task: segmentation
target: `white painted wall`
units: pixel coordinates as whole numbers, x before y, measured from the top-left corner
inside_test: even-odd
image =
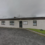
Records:
[[[44,29],[45,31],[45,20],[37,20],[37,26],[33,26],[33,20],[25,20],[28,21],[28,25],[23,25],[23,28],[31,28],[40,29]]]
[[[10,20],[5,20],[5,25],[2,25],[0,20],[0,27],[10,27],[15,28],[19,28],[19,22],[14,20],[14,25],[10,25]]]
[[[21,22],[26,21],[29,23],[26,25],[25,26],[22,22],[22,28],[31,28],[40,29],[44,29],[45,31],[45,20],[37,20],[37,26],[33,26],[33,20],[21,20],[23,21]],[[1,19],[0,21],[0,27],[8,27],[15,28],[19,28],[19,21],[22,21],[20,20],[14,20],[14,25],[10,25],[10,20],[5,20],[5,25],[1,25]]]

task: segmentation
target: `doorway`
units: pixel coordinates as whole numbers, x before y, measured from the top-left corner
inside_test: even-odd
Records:
[[[22,21],[19,21],[19,27],[22,28]]]

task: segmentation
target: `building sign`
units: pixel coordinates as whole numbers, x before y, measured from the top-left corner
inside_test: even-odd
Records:
[[[25,21],[22,23],[26,25],[27,23],[27,21]]]

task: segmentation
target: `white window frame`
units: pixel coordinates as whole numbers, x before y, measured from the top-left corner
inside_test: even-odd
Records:
[[[37,26],[37,20],[33,20],[33,26]],[[35,21],[35,22],[34,23],[34,21]]]
[[[12,24],[10,20],[10,25],[14,25],[14,21],[12,21]]]
[[[4,25],[5,25],[5,21],[1,21],[1,24]]]

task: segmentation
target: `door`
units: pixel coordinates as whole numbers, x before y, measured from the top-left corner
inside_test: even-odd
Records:
[[[19,27],[22,28],[22,21],[19,21]]]

